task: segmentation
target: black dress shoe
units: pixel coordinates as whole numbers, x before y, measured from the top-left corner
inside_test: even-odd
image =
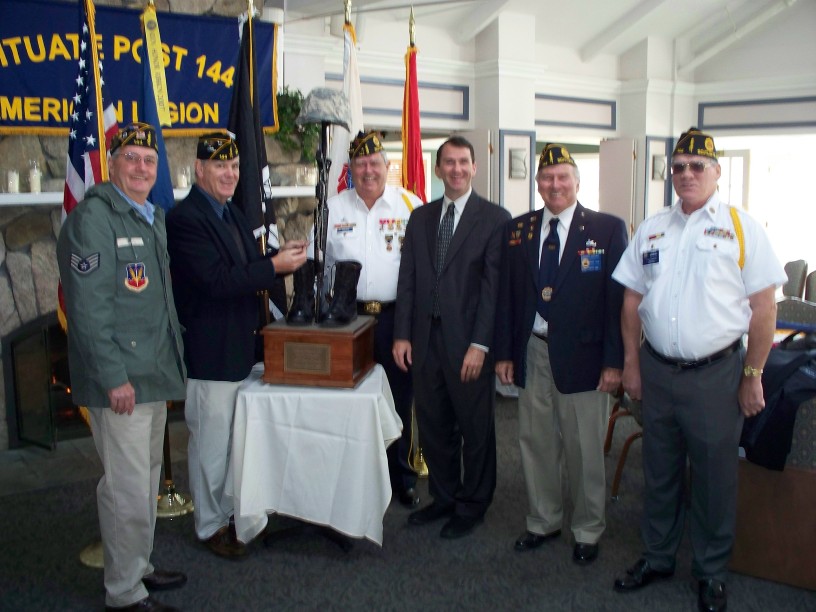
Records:
[[[700,580],[698,586],[698,607],[701,612],[721,612],[726,610],[727,602],[726,588],[723,582],[716,579],[709,579],[707,580]]]
[[[167,590],[182,587],[187,581],[186,575],[180,572],[170,571],[155,570],[151,573],[143,576],[142,581],[146,588],[152,591]]]
[[[398,490],[397,495],[400,504],[408,508],[413,508],[419,505],[420,501],[420,498],[413,487],[411,488]]]
[[[463,537],[473,531],[476,526],[483,522],[483,517],[468,517],[454,514],[446,524],[442,528],[440,532],[440,536],[445,539],[455,539]]]
[[[561,535],[561,530],[559,529],[544,535],[537,534],[532,532],[526,531],[515,541],[514,548],[517,551],[526,551],[535,549],[541,546],[545,542],[551,539],[555,539]]]
[[[576,543],[573,552],[573,558],[574,562],[580,565],[587,565],[593,562],[597,558],[599,550],[599,544],[594,544]]]
[[[411,513],[408,518],[408,524],[417,526],[424,525],[449,516],[454,513],[454,505],[444,506],[436,502],[432,502],[431,504],[417,511]]]
[[[624,577],[616,579],[614,585],[615,590],[621,592],[635,591],[646,586],[656,579],[665,579],[673,576],[674,571],[661,571],[653,569],[645,559],[640,559],[634,566],[628,569]]]
[[[106,606],[105,608],[106,612],[180,612],[179,608],[165,605],[149,597],[147,597],[129,606],[119,607]]]

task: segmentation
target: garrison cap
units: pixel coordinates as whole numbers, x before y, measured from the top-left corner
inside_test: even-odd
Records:
[[[357,136],[350,145],[349,150],[349,158],[354,159],[358,157],[367,156],[377,152],[381,152],[384,148],[380,139],[379,133],[373,130],[366,133],[360,131]]]
[[[682,133],[672,154],[673,155],[679,155],[684,154],[702,156],[717,159],[718,155],[715,147],[713,138],[709,135],[702,132],[695,127],[691,127],[688,131]]]
[[[158,143],[155,128],[150,124],[139,122],[133,122],[122,127],[112,138],[110,149],[111,154],[121,147],[129,145],[146,147],[151,148],[158,152]]]
[[[542,151],[539,159],[538,170],[542,169],[543,167],[552,166],[560,164],[569,164],[575,166],[577,165],[568,150],[563,145],[557,144],[547,144]]]
[[[239,154],[237,145],[235,141],[235,136],[229,132],[214,132],[200,136],[198,141],[196,158],[200,160],[230,160],[236,158]]]

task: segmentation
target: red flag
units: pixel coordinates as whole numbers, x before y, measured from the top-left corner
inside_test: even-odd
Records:
[[[425,191],[425,175],[422,152],[418,87],[416,65],[417,47],[410,45],[405,56],[406,72],[402,121],[402,142],[403,146],[402,167],[402,183],[403,187],[418,196],[423,202],[427,202]]]
[[[109,179],[106,155],[108,142],[118,130],[113,104],[105,101],[102,91],[104,82],[102,64],[99,60],[96,45],[91,42],[96,40],[95,25],[95,8],[92,0],[82,0],[83,9],[80,13],[80,54],[76,79],[76,90],[73,99],[73,111],[70,119],[66,178],[63,203],[63,220],[84,197],[87,190],[95,184]],[[65,329],[65,308],[61,285],[58,291],[59,303],[58,316]]]

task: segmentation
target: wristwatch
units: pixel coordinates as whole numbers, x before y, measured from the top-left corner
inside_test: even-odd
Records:
[[[743,369],[743,373],[745,377],[759,377],[763,374],[763,369],[759,368],[755,368],[747,365],[745,365]]]

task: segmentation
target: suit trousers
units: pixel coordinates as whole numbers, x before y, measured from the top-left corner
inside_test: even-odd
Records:
[[[686,514],[685,491],[685,474],[687,458],[691,469],[690,539],[693,553],[692,572],[696,579],[725,579],[734,541],[738,468],[738,447],[743,420],[737,397],[742,371],[742,352],[738,351],[714,364],[691,370],[683,370],[661,363],[641,347],[640,354],[643,412],[643,433],[644,511],[641,529],[645,550],[644,557],[657,571],[674,569],[676,552],[682,539]]]
[[[384,368],[395,403],[395,408],[403,424],[403,435],[387,448],[387,458],[392,489],[399,491],[415,487],[417,477],[408,460],[411,443],[411,432],[413,396],[413,389],[411,373],[400,370],[395,363],[392,352],[395,308],[389,307],[376,316],[377,323],[374,332],[374,360]]]
[[[606,483],[603,447],[609,412],[609,394],[595,391],[567,394],[560,394],[555,386],[550,365],[549,348],[544,340],[531,335],[527,345],[527,366],[526,387],[519,390],[519,437],[522,465],[529,502],[529,513],[526,520],[528,532],[545,535],[562,528],[564,513],[562,495],[562,468],[566,468],[568,487],[573,507],[571,530],[577,543],[593,544],[598,542],[605,528]]]
[[[163,454],[163,443],[167,412],[166,401],[137,404],[131,415],[116,414],[109,407],[89,409],[93,439],[103,467],[104,473],[97,486],[97,503],[104,558],[104,581],[106,592],[106,606],[125,607],[144,599],[149,594],[141,581],[143,576],[154,571],[150,561],[153,545],[159,483]]]
[[[485,366],[477,380],[463,384],[460,378],[461,363],[449,364],[440,322],[434,322],[431,327],[428,351],[423,364],[414,363],[413,372],[417,419],[424,457],[429,471],[429,491],[435,502],[445,506],[453,506],[457,515],[475,518],[483,516],[492,501],[496,483],[495,388],[495,377],[492,366]]]
[[[231,449],[233,422],[237,393],[243,381],[234,382],[188,379],[185,406],[185,418],[189,432],[188,447],[188,465],[191,494],[194,502],[195,527],[198,538],[204,540],[209,538],[222,527],[227,525],[234,509],[233,497],[224,495],[225,484]]]

